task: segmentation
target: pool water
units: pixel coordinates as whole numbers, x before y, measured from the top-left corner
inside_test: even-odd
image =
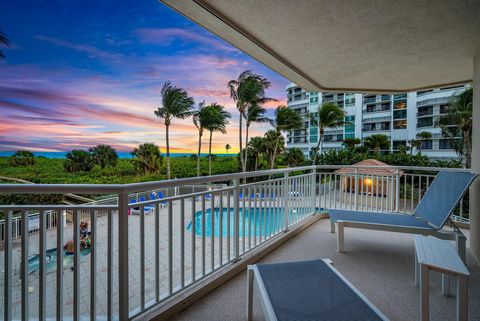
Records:
[[[240,226],[239,231],[240,236],[269,235],[283,228],[284,218],[284,208],[252,209],[246,208],[244,213],[241,207],[239,213]],[[222,222],[221,227],[222,236],[228,236],[228,227],[230,227],[230,236],[233,236],[234,230],[234,208],[224,208],[220,214],[220,208],[215,208],[213,217],[211,209],[206,209],[205,214],[205,237],[212,236],[212,217],[213,219],[213,236],[220,236],[220,217]],[[195,212],[195,233],[199,236],[203,236],[203,226],[202,228],[203,215],[202,211]],[[306,214],[308,210],[307,208],[300,208],[298,209],[289,211],[289,222],[293,221],[296,216],[300,216]],[[192,231],[192,221],[190,220],[186,227],[187,231]]]
[[[56,269],[57,259],[57,248],[54,248],[46,250],[46,271],[48,272]],[[28,273],[32,273],[38,270],[40,266],[40,258],[38,254],[33,254],[35,255],[30,256],[28,260]],[[63,266],[65,266],[73,264],[74,255],[69,254],[68,256],[64,251],[63,256]],[[90,248],[83,248],[80,252],[80,259],[82,259],[88,255],[89,255],[91,251]]]

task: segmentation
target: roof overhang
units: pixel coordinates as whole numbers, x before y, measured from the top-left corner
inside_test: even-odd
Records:
[[[471,82],[473,70],[473,57],[480,47],[480,0],[453,0],[431,1],[402,0],[390,1],[379,0],[335,1],[324,0],[310,1],[279,1],[273,0],[251,1],[221,0],[160,0],[166,4],[307,90],[315,91],[366,92],[404,92]]]

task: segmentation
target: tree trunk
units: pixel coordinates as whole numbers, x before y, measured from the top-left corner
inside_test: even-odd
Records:
[[[258,167],[258,157],[259,157],[258,155],[255,159],[255,171],[257,171]]]
[[[212,168],[211,157],[212,156],[211,151],[212,141],[212,137],[213,131],[210,131],[209,142],[209,175],[213,174],[211,172]]]
[[[471,168],[471,145],[469,131],[465,131],[463,132],[464,142],[464,146],[465,164],[466,168]]]
[[[317,164],[316,163],[317,157],[319,153],[321,143],[322,143],[323,138],[323,134],[324,133],[320,132],[320,137],[316,147],[315,153],[313,161],[313,165]]]
[[[197,176],[200,176],[200,162],[201,146],[201,142],[202,134],[199,130],[199,139],[197,155]]]
[[[275,168],[274,167],[275,160],[277,152],[278,147],[279,137],[276,139],[274,151],[272,156],[271,163],[271,169]]]
[[[247,122],[246,127],[246,132],[245,149],[245,155],[244,159],[245,169],[248,163],[248,146],[249,126]]]
[[[243,157],[243,153],[242,134],[242,122],[243,114],[244,113],[240,112],[239,125],[239,139],[240,155],[240,159],[242,171],[244,172],[246,171]]]
[[[170,179],[171,177],[170,159],[170,155],[169,140],[169,124],[166,124],[166,151],[167,169],[167,179]]]

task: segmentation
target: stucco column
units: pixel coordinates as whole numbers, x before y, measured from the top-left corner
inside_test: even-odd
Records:
[[[480,173],[480,49],[474,57],[473,70],[473,117],[472,166],[472,172],[476,173]],[[473,254],[477,261],[477,264],[480,264],[480,178],[477,178],[470,188],[470,209],[469,213],[470,217],[470,246]]]

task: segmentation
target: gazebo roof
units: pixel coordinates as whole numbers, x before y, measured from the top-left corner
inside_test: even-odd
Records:
[[[343,174],[353,174],[357,173],[358,174],[380,176],[395,176],[399,173],[400,177],[403,173],[403,171],[397,171],[397,169],[392,166],[375,159],[367,159],[354,164],[351,166],[357,166],[360,168],[349,167],[341,168],[335,171],[336,173]]]

